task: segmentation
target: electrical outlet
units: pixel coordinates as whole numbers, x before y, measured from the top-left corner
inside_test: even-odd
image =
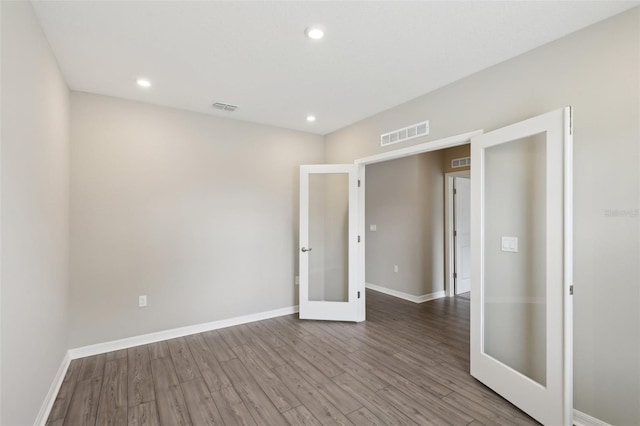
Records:
[[[396,273],[398,272],[398,265],[394,265],[393,269],[395,274]]]
[[[146,307],[147,305],[147,296],[145,295],[140,295],[138,299],[138,303],[139,307]]]
[[[299,285],[299,276],[295,276],[295,285]]]

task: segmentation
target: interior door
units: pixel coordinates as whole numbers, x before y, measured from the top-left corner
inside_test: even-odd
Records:
[[[299,289],[299,317],[303,319],[349,321],[358,321],[358,302],[364,290],[358,288],[358,246],[360,238],[358,234],[358,166],[354,164],[345,165],[301,165],[300,176],[300,225],[299,268],[300,272]]]
[[[472,138],[472,266],[471,343],[471,374],[534,418],[545,425],[572,425],[572,220],[572,147],[571,108],[563,108]]]
[[[456,177],[454,180],[454,192],[455,190],[454,202],[455,251],[455,294],[465,293],[471,291],[471,241],[470,237],[471,233],[471,208],[470,204],[471,196],[470,178],[466,177]]]

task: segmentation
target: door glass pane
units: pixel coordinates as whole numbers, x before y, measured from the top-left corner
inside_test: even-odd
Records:
[[[348,217],[349,210],[348,173],[332,173],[330,174],[310,174],[309,179],[309,246],[313,249],[309,254],[309,301],[325,301],[348,302]]]
[[[490,147],[485,150],[484,241],[484,306],[485,310],[484,335],[484,352],[542,385],[546,384],[546,132],[529,137]]]

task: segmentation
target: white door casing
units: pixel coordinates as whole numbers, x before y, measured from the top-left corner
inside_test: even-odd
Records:
[[[472,138],[472,275],[471,330],[471,374],[537,420],[546,425],[570,425],[572,421],[572,150],[571,108],[563,108]]]

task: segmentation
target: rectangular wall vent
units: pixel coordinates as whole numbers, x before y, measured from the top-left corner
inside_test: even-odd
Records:
[[[217,102],[212,104],[215,109],[226,111],[229,112],[233,112],[239,107],[236,105],[228,104],[224,103],[220,103]]]
[[[391,132],[385,133],[380,136],[381,146],[385,146],[401,142],[412,139],[418,137],[424,136],[429,134],[429,120],[406,127]]]
[[[451,168],[453,168],[470,167],[471,163],[471,158],[469,157],[465,157],[463,158],[452,159],[451,162]]]

